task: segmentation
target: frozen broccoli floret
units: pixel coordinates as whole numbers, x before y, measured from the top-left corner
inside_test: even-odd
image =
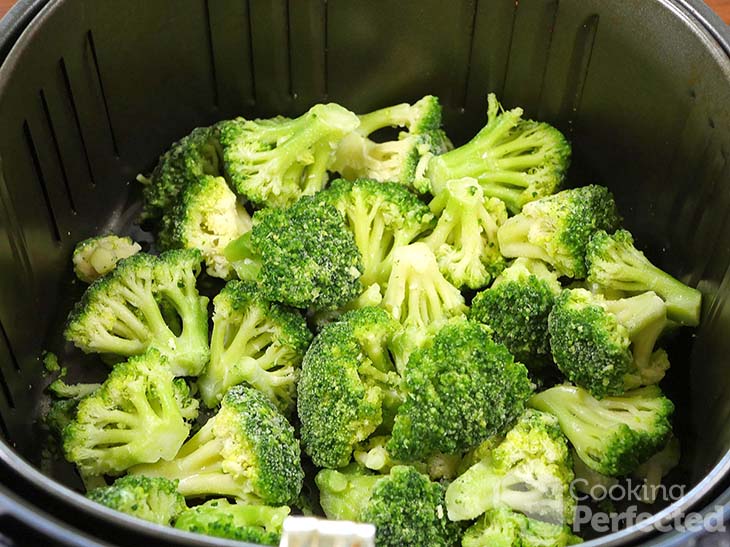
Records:
[[[220,410],[191,438],[181,447],[174,459],[154,464],[134,466],[129,473],[151,476],[159,476],[179,481],[178,490],[184,497],[223,496],[245,498],[252,494],[262,499],[264,503],[278,505],[290,503],[299,495],[304,475],[300,460],[300,448],[292,427],[266,396],[250,387],[239,385],[230,389],[222,401]]]
[[[126,357],[143,353],[149,348],[155,348],[167,358],[174,374],[180,376],[198,375],[207,362],[209,357],[207,299],[199,294],[196,287],[196,279],[200,269],[201,255],[199,250],[171,250],[157,257],[144,253],[140,253],[122,261],[112,272],[90,285],[69,315],[64,334],[65,338],[87,353],[111,354]],[[166,307],[172,313],[175,323],[179,323],[180,330],[166,322],[163,312]]]
[[[365,468],[382,473],[388,473],[394,466],[407,464],[413,466],[420,472],[428,475],[433,480],[452,480],[458,475],[462,461],[462,454],[447,454],[438,453],[431,455],[421,462],[402,462],[391,457],[386,447],[391,436],[377,435],[357,444],[353,452],[353,457],[356,462]]]
[[[609,395],[620,395],[626,391],[640,386],[659,383],[670,363],[663,350],[654,351],[654,346],[666,323],[666,309],[663,301],[653,292],[643,293],[637,296],[615,300],[606,300],[600,295],[581,289],[567,289],[557,299],[549,317],[550,342],[555,363],[570,381],[586,389],[594,396],[599,398]]]
[[[570,526],[551,523],[529,518],[524,515],[505,508],[499,508],[487,511],[465,532],[461,542],[462,547],[565,547],[581,543],[582,539],[572,533]]]
[[[438,219],[434,230],[422,241],[430,247],[436,256],[441,272],[456,287],[477,289],[485,286],[505,268],[505,261],[500,252],[497,237],[498,228],[507,220],[507,212],[502,201],[495,198],[486,198],[481,188],[475,179],[465,178],[447,182],[445,186],[431,202],[429,206],[432,212]]]
[[[652,456],[636,468],[632,474],[634,478],[640,479],[644,481],[644,485],[640,491],[640,500],[646,503],[654,503],[660,490],[662,479],[679,464],[681,455],[680,441],[677,437],[672,435],[664,448]]]
[[[116,365],[101,387],[79,402],[75,417],[63,430],[63,445],[66,458],[77,465],[80,470],[89,474],[99,475],[104,474],[116,475],[136,464],[156,462],[161,459],[169,460],[173,458],[187,437],[190,430],[189,422],[196,417],[198,403],[176,385],[165,358],[157,350],[151,349],[143,355],[131,357],[127,362]]]
[[[665,397],[657,386],[649,386],[628,392],[622,396],[609,397],[599,400],[591,396],[586,390],[571,385],[560,385],[534,395],[529,402],[529,406],[556,415],[561,428],[574,447],[580,459],[592,469],[608,476],[621,476],[630,473],[665,445],[672,431],[670,419],[674,409],[673,403]]]
[[[161,525],[170,525],[173,520],[187,509],[184,498],[177,492],[177,483],[163,478],[151,478],[143,476],[126,476],[116,480],[112,486],[102,487],[91,490],[86,495],[91,500],[121,512]]]
[[[244,503],[231,504],[227,499],[214,499],[189,509],[178,516],[174,527],[186,531],[263,545],[279,546],[283,522],[291,510],[288,506],[274,507]]]
[[[345,466],[350,460],[354,446],[369,437],[380,427],[391,428],[395,411],[401,401],[400,391],[400,377],[396,372],[388,351],[388,346],[397,327],[395,321],[379,308],[364,308],[346,313],[340,321],[326,325],[314,340],[304,358],[298,389],[298,412],[301,423],[301,437],[304,450],[317,466],[336,468]]]
[[[441,192],[448,181],[468,177],[477,179],[486,196],[502,199],[512,213],[519,212],[525,204],[552,194],[560,188],[570,163],[571,148],[564,136],[556,129],[548,124],[522,119],[523,110],[519,108],[503,112],[494,94],[488,94],[488,123],[469,143],[450,151],[430,158],[427,171],[435,195]]]
[[[306,196],[287,209],[272,208],[259,211],[254,214],[252,231],[231,243],[227,248],[226,257],[233,262],[240,279],[256,281],[266,299],[299,308],[333,309],[345,304],[359,295],[362,288],[359,282],[362,269],[361,257],[353,236],[348,230],[344,220],[335,207],[322,200]]]
[[[79,242],[74,249],[73,256],[74,272],[79,279],[87,283],[91,283],[114,269],[119,261],[135,254],[141,250],[141,246],[129,237],[122,237],[112,234],[94,237]]]
[[[284,207],[294,202],[301,196],[314,194],[324,187],[328,179],[327,171],[336,147],[344,136],[357,128],[360,123],[356,115],[336,104],[317,104],[303,115],[295,119],[280,117],[262,120],[245,120],[241,118],[220,123],[220,134],[225,172],[235,191],[258,206]]]
[[[611,487],[619,483],[619,479],[606,475],[600,473],[587,466],[574,451],[572,451],[573,469],[575,477],[573,484],[576,491],[592,496],[600,492],[606,492]]]
[[[224,251],[228,244],[250,230],[251,222],[249,214],[230,189],[222,177],[203,176],[187,186],[181,193],[175,206],[163,214],[158,241],[161,249],[200,249],[206,264],[206,272],[213,277],[228,279],[234,274],[232,266],[224,256]]]
[[[604,186],[590,185],[561,192],[526,204],[520,214],[510,218],[501,226],[497,234],[501,252],[505,257],[522,257],[540,259],[552,265],[560,275],[575,278],[584,278],[587,274],[585,262],[586,247],[591,236],[599,230],[613,231],[619,226],[620,220],[612,194]]]
[[[311,341],[312,336],[300,312],[266,301],[252,282],[230,281],[214,299],[213,328],[211,342],[211,359],[198,381],[203,402],[210,408],[217,406],[230,387],[244,382],[264,393],[286,415],[293,411],[301,361]]]
[[[684,325],[697,326],[700,318],[702,294],[697,289],[689,287],[652,264],[643,253],[635,248],[632,235],[627,230],[619,230],[611,236],[604,231],[595,232],[587,246],[586,259],[588,270],[588,280],[604,287],[631,292],[653,291],[666,302],[668,319]]]
[[[469,318],[489,326],[495,341],[503,343],[516,359],[533,370],[538,370],[551,361],[548,328],[548,316],[561,289],[557,274],[550,270],[545,263],[538,260],[518,258],[496,278],[491,287],[477,294],[472,301]]]
[[[98,383],[85,383],[69,384],[60,378],[53,381],[48,387],[48,391],[58,398],[65,399],[73,399],[78,400],[92,393],[102,385]]]

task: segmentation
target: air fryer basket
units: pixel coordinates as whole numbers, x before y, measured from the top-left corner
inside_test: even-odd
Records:
[[[683,461],[671,480],[688,486],[686,496],[654,517],[658,519],[708,503],[730,467],[730,367],[724,358],[730,354],[730,222],[730,164],[730,67],[725,26],[707,26],[699,2],[688,0],[426,0],[394,2],[383,0],[127,0],[123,2],[51,0],[24,32],[0,68],[0,432],[0,480],[87,530],[113,535],[113,540],[130,544],[149,533],[177,544],[192,544],[193,536],[154,527],[93,505],[67,488],[79,486],[64,465],[47,470],[60,482],[52,482],[30,466],[40,464],[43,436],[38,425],[44,381],[39,355],[45,347],[62,348],[58,334],[66,311],[82,289],[71,281],[69,259],[75,241],[109,229],[146,236],[133,226],[139,195],[133,176],[150,168],[161,151],[194,127],[230,117],[301,113],[315,102],[331,99],[359,112],[433,93],[442,99],[447,130],[458,144],[484,123],[487,91],[495,91],[507,107],[522,105],[530,116],[553,123],[567,134],[575,146],[571,184],[604,183],[614,191],[628,226],[653,261],[704,292],[703,322],[695,337],[687,335],[674,344],[667,391],[677,404],[677,430],[683,445]],[[645,537],[630,528],[603,540],[615,545]],[[44,4],[25,0],[25,7]]]

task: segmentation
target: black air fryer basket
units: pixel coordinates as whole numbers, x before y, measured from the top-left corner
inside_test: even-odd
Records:
[[[299,114],[318,101],[336,101],[358,113],[435,93],[444,105],[445,127],[459,144],[486,121],[486,94],[493,90],[507,107],[523,106],[528,116],[555,124],[572,140],[574,151],[571,184],[603,183],[613,189],[627,225],[654,262],[704,293],[702,327],[674,343],[667,392],[677,405],[676,430],[682,441],[683,461],[669,481],[686,487],[685,495],[653,517],[658,522],[688,511],[708,511],[729,500],[727,476],[730,465],[730,146],[730,32],[699,0],[368,0],[21,0],[0,26],[0,433],[0,536],[24,546],[53,540],[66,545],[235,545],[229,542],[163,529],[92,504],[73,490],[80,487],[70,468],[60,465],[39,472],[44,437],[37,422],[43,410],[41,350],[60,345],[57,332],[79,288],[71,282],[70,255],[75,242],[108,229],[145,238],[134,223],[139,208],[135,174],[148,171],[170,143],[195,127],[227,118]],[[646,542],[677,546],[700,536],[676,531],[655,538],[631,528],[598,540],[607,545]]]

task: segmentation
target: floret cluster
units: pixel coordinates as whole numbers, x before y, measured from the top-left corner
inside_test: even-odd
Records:
[[[46,423],[59,434],[66,459],[75,464],[92,500],[137,517],[184,530],[276,546],[285,516],[293,512],[376,524],[378,546],[560,547],[581,541],[570,530],[576,504],[569,487],[577,472],[592,481],[609,481],[635,473],[660,481],[679,458],[670,420],[675,407],[657,385],[669,367],[669,356],[658,344],[679,327],[699,324],[701,295],[652,264],[624,229],[611,192],[598,184],[564,189],[572,149],[563,135],[549,124],[523,119],[522,109],[505,110],[489,95],[486,125],[467,144],[454,148],[441,126],[441,108],[435,96],[357,116],[338,104],[318,104],[298,118],[236,119],[197,129],[173,145],[143,182],[143,226],[155,232],[157,253],[115,235],[89,239],[78,245],[73,264],[81,280],[91,283],[69,315],[63,336],[81,351],[97,355],[112,368],[102,384],[66,384],[62,375],[48,387],[56,399]],[[387,127],[398,132],[379,139]],[[49,368],[60,369],[49,353]]]

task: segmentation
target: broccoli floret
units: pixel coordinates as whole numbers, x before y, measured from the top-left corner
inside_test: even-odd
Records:
[[[363,508],[372,495],[372,491],[376,484],[383,479],[385,475],[375,474],[353,463],[339,470],[329,469],[321,469],[314,478],[320,493],[320,504],[327,518],[334,520],[357,521]]]
[[[90,285],[69,315],[64,334],[65,338],[87,353],[99,353],[126,356],[139,355],[152,346],[167,357],[174,374],[178,376],[199,375],[209,358],[208,333],[207,298],[199,295],[196,286],[196,278],[200,270],[201,255],[199,250],[173,250],[156,257],[143,252],[123,260],[112,272]],[[165,321],[162,310],[166,307],[174,312],[175,322],[180,322],[182,327],[179,332]]]
[[[83,282],[90,283],[103,276],[115,268],[118,262],[135,254],[141,250],[141,246],[129,237],[121,237],[110,233],[110,235],[93,237],[82,241],[77,244],[74,250],[72,259],[76,276]]]
[[[560,188],[570,163],[571,148],[564,136],[556,129],[548,124],[522,119],[523,110],[519,108],[503,112],[494,94],[488,94],[488,121],[486,126],[467,144],[430,159],[427,171],[435,195],[441,192],[448,181],[468,177],[477,179],[486,196],[501,199],[512,213],[518,213],[525,204],[552,194]]]
[[[253,283],[231,280],[214,299],[213,329],[211,340],[211,359],[198,383],[203,401],[210,408],[217,406],[230,387],[243,382],[263,392],[286,416],[293,410],[300,364],[312,338],[304,318],[299,312],[265,300]]]
[[[360,126],[344,138],[339,144],[331,170],[338,172],[347,179],[368,178],[383,182],[391,181],[412,188],[420,193],[428,192],[431,184],[425,177],[425,169],[431,156],[443,153],[453,147],[441,128],[441,107],[437,97],[427,96],[412,105],[405,103],[388,107],[360,116]],[[377,131],[388,127],[393,128],[404,128],[395,139],[377,143],[368,137]]]
[[[673,403],[665,397],[657,386],[649,386],[628,392],[622,396],[609,397],[599,400],[591,396],[586,390],[571,385],[560,385],[535,395],[528,402],[529,406],[556,415],[561,428],[574,447],[580,459],[592,469],[608,476],[621,476],[630,473],[664,446],[671,433],[670,419],[674,409]]]
[[[636,468],[632,474],[636,478],[640,479],[644,481],[644,485],[640,491],[640,500],[650,504],[655,502],[663,478],[680,463],[681,451],[679,439],[672,435],[664,448],[652,456]]]
[[[562,275],[574,278],[582,278],[586,277],[585,255],[588,242],[592,234],[599,230],[607,230],[612,231],[619,226],[620,220],[612,194],[604,186],[590,185],[560,192],[525,205],[521,213],[507,220],[500,228],[497,235],[502,254],[507,257],[522,257],[540,259],[550,264]]]
[[[353,182],[342,179],[334,180],[328,189],[320,193],[318,197],[335,206],[344,217],[350,230],[353,234],[363,262],[363,272],[360,282],[367,287],[377,282],[383,288],[391,272],[393,251],[412,242],[420,235],[434,226],[433,216],[429,208],[404,186],[391,182],[380,182],[370,179],[359,179]]]
[[[482,190],[475,179],[465,178],[448,182],[440,193],[430,203],[431,212],[438,217],[436,227],[423,241],[431,248],[437,259],[441,271],[452,284],[460,288],[465,287],[476,289],[486,286],[493,277],[499,274],[505,267],[505,261],[500,252],[497,240],[497,229],[507,220],[507,212],[502,201],[495,198],[485,198]]]
[[[575,452],[575,450],[572,450],[573,469],[575,477],[573,484],[575,490],[592,496],[597,492],[594,488],[600,487],[598,491],[606,492],[611,487],[619,483],[619,479],[599,473],[586,465]]]
[[[633,292],[653,291],[666,302],[668,319],[684,325],[697,326],[700,318],[702,294],[696,289],[686,285],[652,264],[643,253],[635,247],[632,235],[627,230],[619,230],[611,236],[604,231],[595,232],[588,245],[586,252],[586,262],[588,269],[588,280],[611,289]]]
[[[169,525],[180,514],[187,509],[184,498],[177,492],[177,483],[163,478],[151,478],[143,476],[126,476],[116,480],[112,486],[96,488],[87,493],[87,497],[93,501],[129,515],[161,525]]]
[[[48,391],[58,398],[65,399],[72,399],[79,400],[92,393],[102,385],[98,383],[85,383],[69,384],[60,378],[53,381],[48,387]]]
[[[226,255],[233,263],[240,278],[246,280],[256,280],[265,298],[298,308],[311,308],[317,310],[338,308],[358,296],[362,288],[359,282],[362,270],[361,258],[353,236],[348,230],[344,220],[334,206],[312,197],[305,196],[287,209],[272,208],[261,210],[254,214],[252,231],[231,243],[227,248]]]
[[[72,422],[76,415],[76,411],[79,401],[76,399],[62,399],[53,402],[44,417],[44,423],[52,434],[58,439],[62,439],[64,430],[67,425]]]
[[[606,300],[600,295],[581,289],[566,289],[557,299],[549,317],[550,342],[555,363],[570,381],[586,389],[594,396],[599,398],[609,395],[619,395],[638,386],[657,383],[664,375],[669,363],[664,351],[654,352],[654,345],[666,322],[666,309],[663,301],[653,292],[643,293],[637,296],[615,300]]]
[[[187,437],[190,430],[189,421],[197,416],[197,401],[188,397],[173,383],[173,376],[164,357],[153,348],[144,354],[132,357],[124,363],[117,364],[101,387],[79,402],[75,418],[63,430],[63,445],[66,458],[84,472],[95,475],[108,474],[117,474],[134,465],[172,459]]]
[[[360,123],[356,115],[335,103],[316,105],[303,115],[295,119],[280,117],[263,120],[245,120],[241,118],[221,123],[219,127],[225,172],[235,191],[258,206],[268,206],[281,207],[289,205],[303,195],[311,195],[321,190],[328,180],[327,169],[338,143],[344,136],[357,128]]]
[[[400,378],[387,350],[398,324],[385,312],[378,308],[363,308],[345,314],[339,321],[326,325],[314,340],[304,358],[298,389],[298,412],[301,423],[301,437],[304,450],[317,466],[336,468],[348,465],[355,444],[366,439],[380,427],[391,428],[395,411],[401,402],[400,389]]]
[[[564,547],[581,543],[582,539],[572,534],[571,528],[566,525],[560,525],[529,518],[521,514],[505,508],[491,509],[480,517],[463,535],[461,547]]]
[[[449,485],[446,494],[446,504],[450,520],[467,520],[475,518],[490,509],[505,508],[521,512],[530,517],[558,524],[572,523],[575,502],[569,489],[573,478],[572,462],[567,442],[554,416],[528,409],[507,434],[502,442],[486,454],[485,458],[473,465]]]
[[[512,424],[524,410],[524,404],[533,391],[523,364],[516,363],[507,349],[490,338],[487,328],[477,323],[464,320],[447,324],[433,339],[430,344],[411,354],[404,376],[405,399],[397,413],[391,439],[386,448],[395,458],[406,461],[421,460],[434,453],[453,454],[473,448],[490,436],[499,433]]]
[[[206,272],[213,277],[228,279],[233,275],[233,268],[224,255],[225,248],[231,242],[250,230],[251,222],[249,214],[230,189],[222,177],[205,176],[198,179],[183,190],[174,208],[166,211],[162,219],[158,240],[161,249],[173,249],[177,248],[190,249],[197,248],[202,252],[206,265]]]
[[[294,435],[294,429],[265,395],[250,387],[239,385],[230,389],[223,399],[220,410],[190,439],[181,448],[173,460],[153,464],[136,466],[130,469],[130,473],[151,476],[159,476],[179,481],[178,489],[183,496],[192,498],[208,495],[227,496],[244,498],[252,493],[272,505],[287,504],[296,498],[301,488],[304,475],[301,465],[299,444]]]
[[[144,184],[143,194],[144,204],[142,215],[143,220],[156,220],[173,207],[177,197],[181,191],[199,178],[206,175],[219,176],[222,172],[220,145],[218,139],[216,126],[196,128],[188,135],[172,145],[170,149],[161,156],[156,167],[149,178],[138,176],[138,180]]]
[[[226,499],[215,499],[182,512],[175,522],[175,528],[191,532],[264,545],[278,546],[284,520],[290,512],[290,508],[286,506],[274,507],[263,505],[241,504],[232,504]]]

